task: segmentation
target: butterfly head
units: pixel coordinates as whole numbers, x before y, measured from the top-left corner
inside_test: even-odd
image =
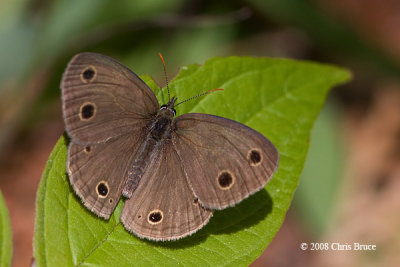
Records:
[[[160,108],[159,112],[165,113],[167,115],[171,115],[169,116],[174,117],[176,114],[176,110],[174,109],[175,105],[175,103],[177,99],[176,97],[172,97],[167,104],[162,105]]]
[[[173,108],[181,104],[191,100],[193,99],[204,95],[215,91],[224,90],[220,88],[218,88],[216,89],[210,90],[206,92],[200,94],[185,100],[178,103],[176,103],[177,99],[176,97],[172,97],[167,104],[162,105],[160,108],[159,113],[162,113],[173,118],[176,114],[176,110]],[[168,91],[168,97],[169,95],[169,89]]]

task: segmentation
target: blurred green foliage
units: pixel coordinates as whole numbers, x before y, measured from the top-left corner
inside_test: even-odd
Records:
[[[3,195],[2,194],[0,190],[0,266],[9,266],[11,265],[12,253],[12,236],[10,220],[8,211],[4,201]]]
[[[339,112],[337,107],[332,103],[328,103],[321,112],[315,124],[312,132],[310,145],[305,166],[301,176],[301,182],[300,182],[293,200],[294,207],[312,238],[318,238],[324,231],[328,227],[333,214],[331,214],[337,200],[338,189],[342,181],[345,149],[342,146],[342,140],[339,130]]]

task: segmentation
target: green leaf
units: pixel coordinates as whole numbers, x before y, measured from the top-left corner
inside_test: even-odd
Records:
[[[0,190],[0,266],[11,266],[12,252],[12,236],[10,220],[7,208],[4,201],[2,194]]]
[[[329,90],[333,86],[347,81],[351,76],[348,72],[337,67],[282,59],[235,57],[210,59],[204,66],[191,65],[184,67],[178,75],[170,84],[171,94],[176,95],[183,100],[202,92],[221,87],[225,91],[219,91],[190,101],[177,107],[178,115],[189,112],[203,112],[226,117],[239,121],[261,132],[275,144],[280,154],[280,163],[278,171],[264,189],[234,207],[216,212],[207,226],[190,237],[172,242],[153,242],[137,238],[126,231],[118,220],[124,201],[120,202],[109,221],[98,218],[86,209],[74,193],[69,184],[65,169],[68,138],[62,137],[56,145],[50,157],[39,188],[38,195],[35,237],[35,255],[38,266],[55,265],[69,266],[76,265],[179,265],[224,265],[245,266],[257,258],[271,241],[280,227],[290,204],[306,157],[309,141],[310,131]],[[143,78],[155,92],[161,102],[167,102],[167,94],[159,89],[147,76]]]

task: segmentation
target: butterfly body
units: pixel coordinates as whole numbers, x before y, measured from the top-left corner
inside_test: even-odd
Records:
[[[126,229],[139,237],[154,240],[175,240],[192,234],[208,223],[213,211],[232,206],[263,188],[277,168],[279,159],[279,154],[271,142],[258,132],[240,123],[224,118],[207,114],[195,113],[184,114],[176,117],[174,109],[176,98],[172,98],[166,105],[160,106],[153,92],[139,77],[124,66],[111,58],[93,53],[82,53],[77,55],[69,62],[61,82],[64,121],[71,140],[68,152],[67,169],[71,185],[86,207],[98,216],[108,219],[122,195],[126,198],[121,217],[121,221]]]
[[[132,168],[128,173],[124,188],[122,193],[125,197],[130,198],[137,187],[142,176],[147,162],[152,162],[151,155],[156,155],[163,146],[163,142],[168,142],[171,137],[171,131],[173,131],[172,122],[176,112],[173,108],[175,102],[175,98],[172,98],[167,105],[163,105],[150,121],[147,127],[147,132],[145,140],[139,149],[139,153],[134,161]]]

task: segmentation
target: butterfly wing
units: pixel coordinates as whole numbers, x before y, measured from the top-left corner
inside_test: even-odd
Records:
[[[67,169],[70,181],[77,195],[81,198],[84,205],[90,210],[99,216],[108,219],[120,199],[127,175],[139,146],[143,138],[139,135],[126,134],[117,138],[114,138],[102,143],[87,145],[81,145],[71,142],[69,147],[68,154]]]
[[[201,204],[205,207],[212,209],[222,209],[235,204],[264,187],[278,166],[279,154],[271,142],[258,132],[240,123],[224,118],[211,115],[190,113],[179,116],[175,121],[175,133],[172,138],[175,147],[191,188]]]
[[[202,228],[208,222],[213,212],[204,208],[197,202],[197,198],[192,192],[187,182],[177,153],[173,148],[170,140],[165,140],[162,144],[157,153],[154,153],[146,169],[137,189],[134,193],[131,198],[126,200],[121,217],[121,221],[127,230],[142,238],[154,240],[173,240],[181,238],[191,234]]]
[[[82,53],[75,56],[69,63],[63,75],[61,83],[63,108],[64,119],[68,133],[72,138],[74,142],[82,144],[101,142],[126,133],[140,130],[140,122],[146,120],[158,111],[158,102],[153,92],[139,77],[124,66],[113,59],[99,54],[91,53]]]
[[[75,56],[69,63],[64,73],[61,83],[64,119],[68,133],[72,139],[69,147],[67,168],[70,181],[75,191],[86,207],[101,217],[108,218],[118,202],[127,176],[128,169],[141,144],[144,142],[146,125],[158,109],[158,103],[154,94],[142,80],[128,69],[116,61],[108,57],[93,53],[82,53]]]

